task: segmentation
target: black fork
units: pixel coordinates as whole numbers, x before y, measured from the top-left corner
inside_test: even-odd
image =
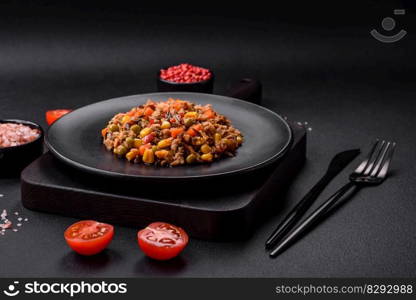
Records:
[[[270,257],[275,257],[281,253],[294,241],[308,229],[326,217],[328,212],[342,196],[353,189],[356,190],[365,186],[381,184],[384,180],[386,178],[390,163],[392,159],[396,143],[376,140],[369,154],[349,176],[349,182],[342,187],[305,219],[302,223],[295,227],[289,235],[270,252]]]

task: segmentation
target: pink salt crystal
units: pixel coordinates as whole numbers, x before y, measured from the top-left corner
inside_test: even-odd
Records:
[[[2,224],[0,224],[0,228],[5,229],[7,229],[11,227],[12,226],[12,222],[8,221],[6,223]]]

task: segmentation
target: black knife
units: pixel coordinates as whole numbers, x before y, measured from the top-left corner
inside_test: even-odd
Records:
[[[269,237],[266,242],[266,248],[269,249],[279,241],[293,226],[303,215],[333,178],[338,174],[355,158],[359,155],[360,151],[359,149],[354,149],[339,153],[332,159],[325,174],[318,182],[290,212]]]

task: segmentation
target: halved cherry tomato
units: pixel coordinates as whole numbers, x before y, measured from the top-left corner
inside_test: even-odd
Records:
[[[56,121],[58,119],[64,115],[72,111],[73,110],[63,109],[59,109],[55,110],[51,110],[46,112],[46,121],[48,125],[50,125]]]
[[[188,244],[189,238],[185,231],[181,228],[167,223],[159,222],[149,224],[145,229],[138,231],[138,244],[142,251],[148,256],[157,260],[167,260],[177,256],[186,246]]]
[[[98,253],[105,249],[111,241],[113,237],[114,233],[114,229],[112,225],[91,220],[84,220],[75,223],[70,226],[66,230],[64,234],[65,239],[70,248],[76,252],[82,255],[93,255]]]

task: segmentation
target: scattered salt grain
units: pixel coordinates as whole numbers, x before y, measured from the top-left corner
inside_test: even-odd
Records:
[[[19,213],[20,212],[15,211],[14,214],[17,217],[14,217],[16,221],[15,228],[13,224],[8,218],[7,210],[3,209],[1,214],[0,215],[0,236],[4,236],[8,230],[12,231],[13,232],[17,232],[18,230],[16,227],[22,227],[22,223],[23,219],[26,223],[28,220],[28,218],[18,217]]]
[[[306,122],[296,122],[297,125],[304,128],[308,131],[310,132],[312,131],[312,127],[307,125],[309,124],[309,123],[305,121]]]
[[[0,216],[1,220],[6,220],[7,218],[7,212],[4,208]]]

